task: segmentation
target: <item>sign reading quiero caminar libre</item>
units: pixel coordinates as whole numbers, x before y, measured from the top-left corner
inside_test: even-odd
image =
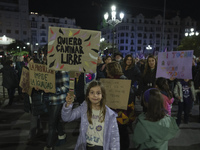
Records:
[[[67,71],[74,71],[91,73],[95,73],[96,71],[97,61],[100,43],[100,38],[101,34],[100,31],[96,31],[79,29],[66,28],[54,27],[49,27],[48,40],[48,46],[47,65],[49,69]]]
[[[189,50],[185,51],[181,51],[163,52],[159,52],[158,55],[157,71],[156,78],[161,77],[168,78],[168,79],[172,78],[183,79],[192,79],[192,66],[193,54],[193,50]]]
[[[55,93],[56,90],[55,85],[55,71],[47,68],[47,66],[45,65],[34,63],[29,63],[29,82],[31,87],[36,87],[42,90],[47,90],[52,93]]]

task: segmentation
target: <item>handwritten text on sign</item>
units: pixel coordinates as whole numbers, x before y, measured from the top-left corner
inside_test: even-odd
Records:
[[[20,80],[20,85],[19,83],[20,86],[25,92],[26,93],[29,95],[31,95],[32,91],[32,89],[29,85],[29,70],[24,67],[23,66],[22,73]]]
[[[29,65],[30,75],[30,86],[35,87],[37,87],[42,90],[46,90],[45,89],[49,91],[50,92],[55,93],[55,71],[53,70],[48,69],[46,65],[38,64],[34,63],[30,63]]]
[[[106,105],[114,109],[122,109],[126,110],[127,108],[129,96],[131,83],[131,80],[113,79],[105,79],[101,78],[100,80],[105,88],[106,92]]]
[[[161,77],[170,78],[187,79],[192,79],[192,67],[193,51],[191,50],[187,50],[189,51],[182,51],[164,52],[159,52],[158,57],[157,71],[156,78]]]
[[[95,73],[96,71],[97,61],[99,49],[101,33],[99,31],[95,31],[79,29],[66,28],[54,27],[50,27],[49,29],[48,44],[48,57],[47,55],[48,63],[48,68],[55,70],[70,71],[80,72]]]

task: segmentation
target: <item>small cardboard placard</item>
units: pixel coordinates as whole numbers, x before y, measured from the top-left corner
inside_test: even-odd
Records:
[[[37,87],[42,90],[47,90],[52,93],[55,93],[56,92],[55,79],[55,71],[47,68],[47,66],[45,65],[34,63],[29,63],[29,72],[30,82],[29,82],[31,87]]]
[[[31,96],[32,91],[32,87],[30,87],[29,82],[29,70],[24,67],[23,67],[21,76],[19,85],[25,92],[26,93],[30,96]]]
[[[128,103],[130,91],[131,84],[131,80],[115,79],[107,79],[101,78],[100,80],[105,88],[106,92],[106,105],[111,108],[116,109],[120,109],[127,110]]]

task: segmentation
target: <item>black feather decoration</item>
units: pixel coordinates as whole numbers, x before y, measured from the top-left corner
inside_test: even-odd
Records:
[[[53,67],[55,63],[56,58],[51,64],[50,62],[49,68]]]
[[[64,35],[63,31],[61,29],[60,27],[59,32]]]
[[[89,41],[91,37],[91,34],[88,39],[84,40],[84,42]]]
[[[90,49],[97,53],[100,51],[96,49],[95,49]]]

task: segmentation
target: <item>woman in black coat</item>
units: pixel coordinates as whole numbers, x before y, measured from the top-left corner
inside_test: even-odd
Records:
[[[3,80],[2,84],[4,88],[5,87],[7,89],[9,98],[9,102],[8,105],[12,105],[14,97],[15,91],[15,87],[16,89],[19,85],[19,80],[16,72],[13,66],[13,61],[11,60],[7,60],[4,64],[3,68],[1,70],[0,68],[0,73],[4,74],[3,75]]]

